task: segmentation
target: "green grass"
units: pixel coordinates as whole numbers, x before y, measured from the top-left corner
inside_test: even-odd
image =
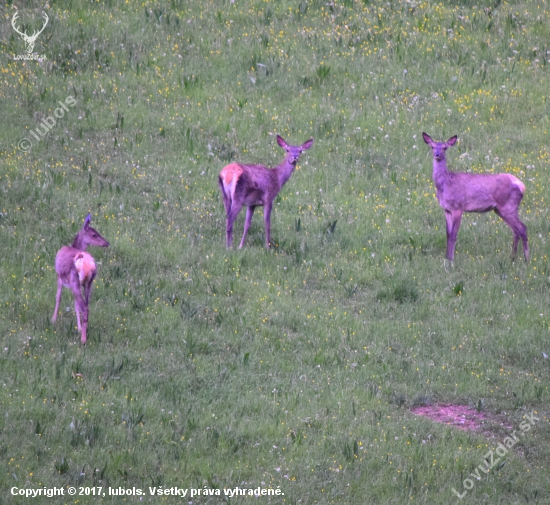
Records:
[[[263,503],[312,504],[444,504],[460,502],[450,489],[463,490],[463,482],[510,431],[506,426],[489,426],[496,438],[456,430],[412,415],[409,407],[430,402],[469,404],[504,417],[515,429],[532,410],[541,420],[506,456],[506,465],[477,480],[462,503],[548,503],[550,451],[549,384],[550,277],[548,207],[548,5],[544,2],[420,2],[244,0],[145,2],[52,0],[47,10],[51,23],[37,39],[35,51],[48,57],[43,62],[12,60],[26,48],[11,26],[12,2],[2,5],[0,99],[0,257],[0,340],[0,489],[8,503],[29,503],[30,498],[11,496],[9,489],[63,486],[144,489],[144,503],[221,503],[217,496],[150,497],[149,487],[197,489],[279,488],[285,496],[258,498]],[[457,133],[460,143],[446,153],[452,170],[515,173],[528,187],[519,215],[528,227],[532,260],[510,262],[511,232],[495,214],[464,216],[454,264],[446,262],[444,220],[431,179],[431,155],[421,136],[422,130],[442,141]],[[316,140],[275,202],[272,218],[273,251],[265,251],[263,221],[257,212],[244,250],[225,251],[225,216],[216,181],[220,169],[231,160],[276,165],[284,154],[274,141],[277,133],[293,144]],[[112,244],[109,249],[90,249],[99,267],[90,305],[88,346],[81,348],[69,291],[65,290],[57,324],[51,324],[56,285],[53,259],[60,246],[70,243],[89,211],[93,225]],[[39,142],[30,133],[70,95],[77,101]],[[28,1],[19,18],[32,31],[39,27],[43,3]],[[122,497],[66,496],[61,503],[121,503]],[[236,223],[235,243],[241,238],[244,211]],[[33,142],[27,153],[17,147],[23,137]],[[53,503],[51,498],[33,498],[33,503]],[[234,497],[227,503],[244,503],[250,500]]]

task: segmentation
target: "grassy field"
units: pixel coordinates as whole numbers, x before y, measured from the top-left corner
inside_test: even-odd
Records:
[[[549,218],[548,213],[550,7],[546,1],[274,0],[129,1],[31,0],[19,6],[19,25],[30,33],[40,28],[44,11],[50,21],[35,43],[39,61],[20,61],[26,45],[10,24],[16,8],[11,1],[1,4],[0,45],[0,211],[0,503],[157,503],[390,504],[550,504],[549,342],[550,312]],[[430,151],[421,138],[423,130],[439,141],[457,134],[460,142],[446,153],[451,169],[476,172],[511,172],[528,188],[519,215],[528,227],[531,262],[510,261],[512,234],[496,214],[465,214],[453,264],[445,260],[445,223],[432,182]],[[272,218],[273,250],[265,251],[262,213],[257,212],[244,250],[225,250],[225,215],[217,184],[218,173],[230,160],[276,166],[285,154],[274,139],[278,133],[293,145],[316,139],[275,202]],[[55,300],[55,254],[61,246],[70,243],[90,211],[93,225],[112,245],[107,249],[90,249],[99,267],[90,305],[88,345],[81,347],[70,292],[65,290],[57,324],[50,323]],[[506,421],[485,426],[493,436],[459,430],[410,414],[411,407],[433,403],[470,405]],[[489,452],[533,413],[539,420],[488,474],[470,477]],[[64,488],[64,498],[25,498],[11,489]],[[278,489],[277,497],[224,496],[224,489]],[[151,489],[188,489],[186,497],[151,495]],[[143,496],[109,496],[108,489],[143,490]],[[243,211],[233,233],[238,244],[244,219]],[[452,490],[463,493],[468,477],[474,484],[460,500]],[[68,496],[69,485],[89,495]]]

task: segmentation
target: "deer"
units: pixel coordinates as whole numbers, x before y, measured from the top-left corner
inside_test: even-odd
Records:
[[[46,13],[43,13],[44,19],[44,23],[42,29],[35,31],[32,36],[27,35],[26,31],[24,32],[19,31],[16,25],[16,21],[19,15],[20,14],[16,11],[12,18],[12,26],[14,30],[18,33],[26,44],[26,48],[27,54],[32,54],[36,40],[48,24],[49,19]]]
[[[433,158],[433,178],[436,189],[436,196],[445,213],[446,223],[447,244],[446,257],[450,262],[454,260],[455,245],[463,212],[485,213],[492,210],[510,227],[513,233],[512,260],[516,258],[518,242],[522,241],[525,261],[529,261],[529,251],[526,225],[520,220],[518,212],[525,190],[525,185],[516,177],[510,173],[488,174],[477,174],[448,171],[446,160],[446,150],[457,143],[457,135],[453,136],[445,142],[435,142],[427,133],[422,133],[425,143],[431,147]]]
[[[57,276],[57,289],[55,309],[51,321],[55,323],[59,309],[62,294],[63,286],[68,287],[73,293],[75,301],[75,307],[78,329],[81,333],[81,343],[86,345],[88,320],[88,309],[90,293],[97,271],[94,259],[86,250],[87,246],[109,247],[109,242],[102,237],[95,229],[90,226],[91,215],[88,214],[81,230],[77,233],[71,246],[63,246],[56,255],[55,265]]]
[[[313,145],[313,137],[300,146],[294,146],[287,144],[281,136],[277,135],[277,144],[287,152],[283,162],[275,168],[270,169],[261,164],[251,165],[236,163],[231,163],[222,169],[219,176],[219,186],[222,194],[226,215],[226,246],[229,250],[232,245],[232,237],[233,225],[243,205],[247,207],[244,230],[239,249],[243,248],[256,206],[264,206],[264,219],[266,239],[266,248],[271,249],[271,213],[274,200],[293,173],[301,154]]]

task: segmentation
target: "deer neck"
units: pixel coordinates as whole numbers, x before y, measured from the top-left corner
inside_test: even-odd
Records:
[[[83,234],[81,230],[76,236],[72,244],[72,247],[81,251],[85,251],[87,246],[84,242],[83,238]]]
[[[283,163],[277,167],[275,169],[280,187],[281,187],[288,181],[296,167],[296,163],[290,163],[286,158]]]
[[[440,160],[433,159],[433,179],[437,190],[442,190],[445,184],[449,178],[449,172],[446,165],[446,161],[444,158]]]

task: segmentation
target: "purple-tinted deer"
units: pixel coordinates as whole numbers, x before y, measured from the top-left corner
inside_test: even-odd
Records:
[[[110,245],[95,229],[90,226],[91,215],[88,214],[82,228],[76,236],[71,246],[64,246],[57,252],[55,265],[57,276],[57,289],[55,310],[52,318],[52,322],[56,321],[62,294],[63,285],[70,288],[74,295],[75,301],[75,310],[77,319],[78,329],[81,333],[81,343],[85,344],[87,338],[86,334],[87,330],[89,297],[93,281],[96,275],[96,267],[93,257],[85,251],[88,246],[108,247]],[[82,294],[82,287],[84,291],[84,298]]]
[[[423,133],[423,140],[432,148],[433,160],[433,178],[439,203],[444,210],[446,219],[447,247],[446,258],[452,262],[454,258],[455,245],[463,212],[474,212],[483,213],[493,210],[512,230],[514,237],[512,251],[512,260],[516,256],[519,239],[522,240],[525,260],[529,260],[529,252],[526,225],[519,219],[518,212],[525,190],[524,184],[516,177],[509,173],[493,174],[476,174],[448,171],[445,156],[446,150],[457,142],[457,135],[444,142],[434,142],[428,134]]]
[[[300,156],[303,152],[311,147],[313,143],[313,138],[299,146],[288,145],[283,138],[277,135],[277,142],[287,153],[283,162],[277,167],[270,169],[262,165],[248,165],[237,163],[232,163],[223,168],[219,177],[219,185],[223,198],[226,215],[226,248],[230,248],[232,244],[232,236],[233,224],[243,205],[247,207],[244,231],[239,247],[243,247],[252,219],[254,211],[257,206],[264,206],[264,218],[266,237],[266,248],[269,249],[271,244],[270,233],[270,219],[273,202],[284,184],[288,181],[295,169]]]

